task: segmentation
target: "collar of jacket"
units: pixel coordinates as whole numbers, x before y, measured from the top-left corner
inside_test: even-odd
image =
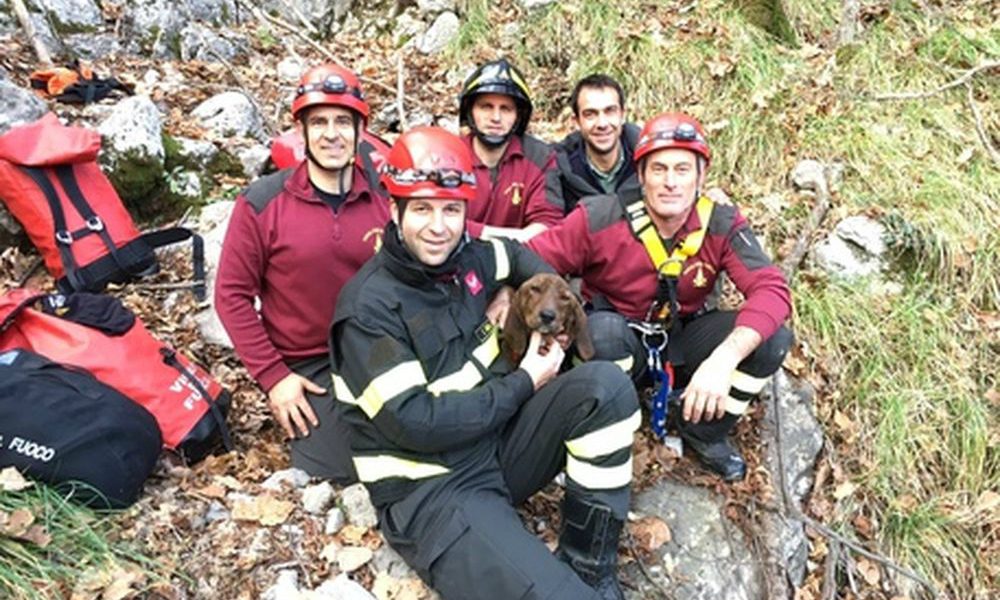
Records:
[[[670,252],[677,244],[678,242],[684,240],[687,234],[693,231],[697,231],[703,225],[696,209],[697,201],[691,204],[691,207],[685,220],[680,228],[671,239],[671,245],[665,249]],[[640,199],[645,199],[641,187],[622,191],[617,193],[618,200],[622,208],[622,217],[627,224],[629,222],[628,209],[629,205]],[[649,209],[644,204],[644,209],[648,215]]]
[[[403,242],[398,227],[394,221],[390,221],[387,225],[383,237],[383,246],[380,252],[385,255],[387,268],[395,277],[404,283],[417,287],[429,286],[444,281],[452,281],[460,271],[460,264],[462,252],[469,240],[468,233],[463,232],[461,241],[444,263],[437,266],[429,266],[419,261],[408,249]]]
[[[316,194],[309,180],[307,163],[308,159],[305,159],[297,166],[292,174],[284,183],[284,190],[288,193],[297,198],[305,201],[323,204],[323,200]],[[355,201],[370,200],[376,198],[369,185],[364,169],[356,159],[352,167],[353,171],[352,184],[345,200],[345,204]]]
[[[517,135],[511,135],[508,143],[503,154],[497,164],[498,167],[508,161],[518,157],[524,157],[523,146],[521,136]],[[470,150],[473,160],[473,165],[474,169],[481,168],[488,168],[475,151],[473,144],[473,134],[467,134],[462,138]]]

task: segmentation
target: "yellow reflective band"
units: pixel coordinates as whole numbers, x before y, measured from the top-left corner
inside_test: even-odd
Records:
[[[464,364],[460,370],[430,382],[427,387],[428,391],[437,396],[443,393],[451,391],[465,391],[469,390],[482,381],[483,377],[479,370],[473,362],[469,361]]]
[[[522,91],[526,97],[530,98],[531,94],[528,86],[526,82],[512,69],[509,70],[509,75],[511,79]]]
[[[412,387],[425,385],[427,381],[419,361],[413,360],[398,365],[373,379],[357,401],[357,405],[372,419],[376,416],[384,404]]]
[[[353,405],[357,405],[357,401],[351,392],[345,381],[340,376],[333,372],[331,376],[333,387],[334,399]]]
[[[414,480],[446,474],[451,470],[439,464],[418,462],[389,455],[379,456],[357,456],[352,458],[360,481],[368,483],[395,477],[404,478]]]
[[[636,410],[631,416],[625,419],[565,442],[568,452],[575,457],[585,459],[607,455],[632,445],[633,439],[633,434],[641,424],[641,410]]]
[[[750,402],[739,400],[730,396],[729,395],[726,399],[725,409],[727,413],[738,415],[744,414],[749,406]]]
[[[485,367],[489,367],[500,354],[499,331],[497,327],[491,326],[489,330],[489,337],[475,349],[472,353],[473,358],[478,361],[481,366]]]
[[[468,361],[457,371],[433,381],[427,385],[427,389],[436,396],[449,391],[466,391],[471,389],[484,379],[478,367],[488,368],[500,353],[499,335],[496,327],[490,326],[487,339],[474,349],[472,353],[473,361]]]
[[[496,280],[501,281],[506,280],[510,273],[510,263],[506,248],[500,240],[494,239],[488,241],[493,245],[496,265]]]
[[[769,378],[758,378],[738,371],[734,371],[731,377],[730,382],[731,387],[736,388],[737,390],[751,394],[759,394],[767,382]]]
[[[614,364],[623,370],[626,374],[630,373],[634,366],[634,356],[628,356],[628,357],[614,361]]]
[[[581,461],[569,454],[567,455],[566,472],[567,476],[582,486],[590,490],[620,488],[626,486],[631,482],[632,474],[632,460],[631,456],[624,464],[612,467],[600,467]]]

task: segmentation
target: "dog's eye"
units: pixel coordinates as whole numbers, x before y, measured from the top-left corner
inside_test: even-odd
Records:
[[[541,286],[537,285],[531,285],[529,288],[529,292],[534,293],[532,294],[537,294],[541,292]]]

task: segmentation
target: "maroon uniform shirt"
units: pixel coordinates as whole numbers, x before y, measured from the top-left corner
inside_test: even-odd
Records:
[[[292,169],[284,170],[256,181],[238,196],[225,238],[215,286],[215,307],[238,355],[252,375],[266,391],[291,372],[286,362],[328,353],[328,331],[341,288],[380,247],[383,229],[390,217],[388,202],[380,189],[372,189],[361,165],[355,167],[352,186],[345,201],[336,212],[316,195],[305,162]],[[255,298],[260,298],[260,312],[254,309]]]
[[[472,153],[474,169],[477,181],[475,199],[468,207],[468,231],[477,238],[485,225],[520,229],[530,224],[539,223],[551,227],[563,217],[564,209],[555,152],[552,148],[540,140],[529,135],[511,137],[507,147],[496,168],[495,178],[491,175],[490,168],[482,162],[473,150],[472,136],[467,135],[462,137]]]
[[[586,197],[562,223],[532,238],[527,245],[560,273],[582,277],[584,295],[588,300],[601,295],[621,314],[631,319],[644,320],[656,294],[658,282],[656,269],[643,244],[633,234],[623,206],[640,198],[638,189],[626,200],[614,194]],[[707,234],[698,252],[684,261],[678,281],[678,309],[681,316],[693,314],[704,305],[720,273],[724,270],[746,299],[737,314],[736,326],[748,326],[767,340],[782,324],[791,311],[790,291],[782,273],[767,257],[745,219],[735,206],[715,205],[709,220]],[[702,227],[694,207],[673,241],[678,244],[689,233]]]

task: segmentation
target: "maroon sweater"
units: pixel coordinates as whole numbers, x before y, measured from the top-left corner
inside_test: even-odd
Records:
[[[287,169],[260,179],[247,188],[237,199],[223,245],[215,288],[215,307],[237,353],[252,375],[266,391],[289,373],[288,362],[328,353],[328,330],[341,288],[380,247],[383,228],[389,219],[389,206],[381,191],[372,189],[361,165],[355,168],[352,187],[346,200],[336,212],[315,195],[305,162],[292,169]],[[260,313],[253,308],[256,297],[260,299]]]
[[[485,225],[500,227],[521,228],[534,223],[552,226],[562,219],[564,208],[555,151],[542,141],[529,135],[512,137],[498,164],[495,181],[491,176],[490,168],[482,162],[473,150],[472,136],[467,134],[463,138],[472,153],[474,169],[477,181],[475,200],[468,207],[468,231],[477,238]]]
[[[634,197],[623,200],[613,194],[586,197],[562,223],[532,238],[527,245],[560,273],[582,276],[584,296],[588,299],[603,295],[618,312],[631,319],[644,319],[657,291],[657,272],[643,244],[633,234],[622,205],[639,199],[637,189]],[[782,273],[764,253],[746,220],[735,206],[715,205],[709,221],[707,234],[699,251],[684,262],[678,282],[678,310],[682,316],[693,314],[705,304],[720,272],[725,271],[746,299],[737,316],[736,325],[751,327],[766,340],[780,327],[791,312],[790,291]],[[693,206],[688,218],[673,240],[678,244],[690,232],[702,226]]]

